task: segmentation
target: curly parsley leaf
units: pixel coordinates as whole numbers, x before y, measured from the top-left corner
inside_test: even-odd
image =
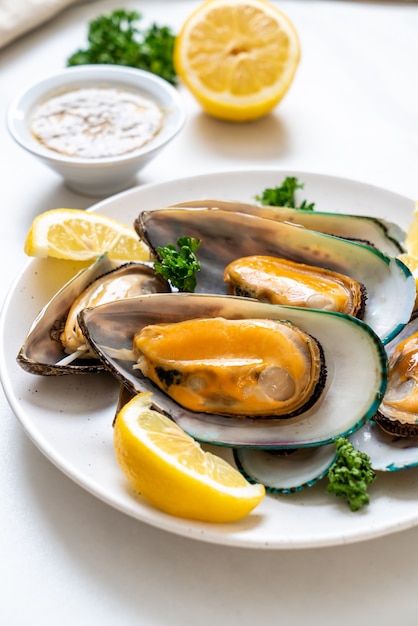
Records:
[[[154,261],[154,269],[157,274],[161,274],[165,279],[170,281],[173,286],[184,292],[194,292],[196,285],[196,273],[200,271],[201,265],[197,259],[195,253],[201,244],[201,240],[185,236],[177,240],[178,250],[173,244],[169,244],[164,247],[159,247],[157,250],[160,260]]]
[[[296,177],[286,177],[281,186],[270,188],[266,188],[261,194],[254,197],[264,206],[277,206],[284,207],[307,210],[314,210],[314,203],[308,203],[305,199],[298,207],[296,204],[295,193],[297,189],[303,189],[304,184],[300,183]]]
[[[148,29],[142,30],[137,25],[142,18],[141,14],[135,11],[127,11],[123,9],[117,9],[108,14],[102,15],[89,22],[88,29],[88,48],[78,50],[67,59],[67,66],[90,64],[112,64],[135,67],[154,73],[165,79],[172,84],[176,84],[177,78],[173,63],[173,52],[175,40],[175,36],[169,27],[152,24]]]
[[[374,481],[377,476],[371,467],[370,457],[366,454],[356,449],[346,438],[340,437],[335,442],[335,447],[338,455],[336,461],[331,467],[328,473],[329,482],[327,486],[327,492],[346,498],[352,511],[356,511],[369,503],[369,496],[367,492],[368,485]]]

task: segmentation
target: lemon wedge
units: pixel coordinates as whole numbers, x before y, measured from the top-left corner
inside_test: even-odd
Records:
[[[265,495],[265,488],[258,484],[251,484],[231,465],[221,458],[203,450],[197,442],[167,417],[152,409],[152,392],[144,392],[135,396],[119,411],[114,424],[114,445],[117,461],[128,479],[137,491],[156,508],[174,516],[209,522],[232,522],[240,519],[248,514],[258,505]]]
[[[184,23],[177,37],[174,52],[174,63],[176,72],[207,113],[221,119],[239,122],[257,119],[271,111],[283,97],[292,83],[300,58],[300,45],[297,31],[288,17],[273,4],[265,0],[206,0],[195,9]]]
[[[41,258],[50,257],[79,261],[83,261],[96,258],[102,254],[107,253],[109,258],[124,261],[138,261],[149,260],[150,254],[148,246],[140,240],[134,229],[106,216],[77,209],[58,208],[47,211],[37,216],[33,221],[24,244],[24,250],[27,255]]]
[[[415,277],[418,278],[418,257],[416,257],[408,253],[402,253],[398,255],[398,259],[404,263]]]
[[[415,302],[414,311],[418,310],[418,201],[415,204],[415,209],[410,223],[406,231],[405,244],[405,252],[398,255],[398,259],[404,263],[410,271],[415,279],[417,294]]]
[[[415,204],[415,209],[410,223],[406,232],[405,245],[405,249],[409,256],[413,257],[418,258],[418,200]]]

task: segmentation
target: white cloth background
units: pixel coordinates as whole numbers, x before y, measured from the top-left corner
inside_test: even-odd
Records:
[[[52,17],[70,5],[79,3],[81,0],[0,0],[0,49],[21,35],[36,27]]]

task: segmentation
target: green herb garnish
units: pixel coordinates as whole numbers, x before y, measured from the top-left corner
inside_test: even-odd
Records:
[[[67,66],[90,64],[114,64],[138,68],[149,71],[160,76],[172,84],[176,84],[177,78],[173,63],[173,52],[175,37],[170,28],[165,26],[161,27],[153,23],[149,29],[140,30],[137,25],[142,17],[139,12],[120,9],[105,15],[100,16],[90,22],[88,28],[88,36],[89,48],[82,50],[78,50],[67,59]]]
[[[308,203],[305,199],[300,205],[296,206],[295,193],[297,189],[303,189],[304,184],[300,183],[296,177],[286,177],[281,186],[272,188],[266,188],[261,195],[255,196],[256,200],[267,206],[275,206],[293,208],[297,209],[312,210],[314,209],[314,203]]]
[[[335,447],[338,454],[336,461],[331,467],[328,473],[329,484],[327,486],[327,492],[346,498],[352,511],[357,511],[365,505],[369,503],[369,497],[367,493],[367,486],[376,479],[376,475],[371,466],[370,457],[366,454],[356,449],[346,438],[340,437],[335,442]]]
[[[181,292],[194,292],[196,285],[196,279],[195,274],[201,269],[201,264],[197,259],[195,253],[201,244],[201,240],[185,236],[177,240],[178,251],[173,244],[169,244],[164,247],[159,247],[157,251],[161,261],[154,261],[154,269],[157,274],[161,274],[165,279],[170,281],[173,286],[178,288]]]

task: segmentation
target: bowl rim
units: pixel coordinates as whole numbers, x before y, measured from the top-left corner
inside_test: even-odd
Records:
[[[186,118],[185,106],[177,89],[166,80],[148,71],[128,66],[109,64],[88,64],[84,65],[67,67],[59,71],[45,75],[40,79],[34,81],[15,96],[9,105],[6,118],[6,124],[9,132],[15,141],[27,151],[42,158],[59,163],[73,165],[93,166],[129,163],[157,151],[175,137],[185,124]],[[20,133],[19,125],[25,123],[31,110],[44,98],[55,89],[64,89],[67,83],[70,89],[78,78],[85,81],[89,76],[92,81],[102,81],[124,84],[128,87],[142,91],[162,107],[166,119],[172,120],[172,126],[167,125],[168,129],[164,134],[164,128],[153,138],[143,146],[126,154],[104,157],[86,158],[64,155],[44,147],[35,139],[28,139]],[[158,94],[164,94],[168,102],[163,103]],[[30,130],[28,126],[28,137],[30,137]],[[82,83],[77,86],[82,87]]]

